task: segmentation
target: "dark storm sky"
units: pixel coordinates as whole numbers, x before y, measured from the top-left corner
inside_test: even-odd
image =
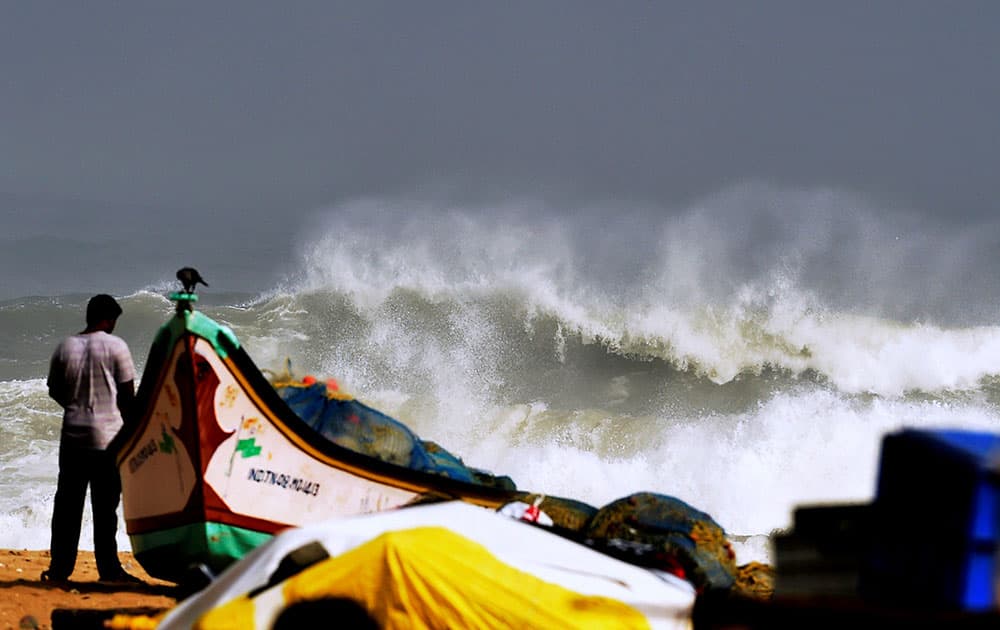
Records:
[[[0,206],[8,237],[42,234],[68,237],[99,224],[126,241],[161,221],[166,211],[236,218],[273,230],[278,244],[285,221],[299,213],[364,195],[391,195],[440,186],[483,195],[534,194],[628,202],[669,212],[746,179],[793,190],[827,188],[860,194],[878,204],[953,222],[992,217],[1000,187],[1000,3],[990,1],[775,2],[578,2],[7,2],[0,9]]]
[[[625,2],[458,2],[6,3],[1,11],[0,188],[5,194],[219,209],[304,207],[358,194],[393,192],[441,178],[673,202],[749,177],[792,186],[837,186],[900,199],[926,212],[968,214],[992,211],[1000,183],[1000,3],[892,2]]]

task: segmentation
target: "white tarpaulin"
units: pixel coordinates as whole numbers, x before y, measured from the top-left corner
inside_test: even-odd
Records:
[[[499,561],[543,581],[583,595],[606,598],[620,602],[638,611],[653,628],[690,628],[695,591],[687,582],[673,576],[647,570],[612,558],[534,526],[517,521],[487,509],[459,502],[453,502],[407,508],[337,520],[286,531],[255,550],[227,570],[206,589],[182,602],[161,621],[160,628],[190,628],[209,611],[264,585],[286,555],[310,543],[319,542],[331,557],[337,557],[386,533],[424,527],[442,527],[477,543]],[[283,605],[281,585],[256,594],[254,611],[256,628],[269,628]],[[448,556],[449,548],[436,551],[442,556]],[[530,602],[533,593],[525,591],[524,598]]]

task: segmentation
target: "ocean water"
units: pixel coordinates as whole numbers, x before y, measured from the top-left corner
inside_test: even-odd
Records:
[[[461,456],[470,465],[510,475],[521,488],[577,499],[598,506],[639,490],[675,495],[711,515],[736,539],[739,561],[769,560],[768,535],[787,526],[797,505],[870,500],[874,492],[881,436],[902,427],[1000,429],[1000,327],[993,316],[996,282],[967,272],[988,270],[982,232],[934,229],[889,218],[823,192],[793,195],[739,191],[662,218],[645,211],[581,214],[571,223],[557,215],[495,207],[492,212],[429,208],[416,202],[365,201],[316,213],[286,259],[272,261],[284,270],[253,291],[231,290],[250,278],[226,279],[240,264],[198,266],[213,287],[201,289],[198,309],[232,328],[258,366],[337,378],[343,388]],[[45,393],[48,356],[60,338],[81,328],[87,293],[40,292],[0,301],[0,474],[0,547],[47,549],[61,412]],[[136,275],[111,286],[125,310],[116,331],[129,343],[140,371],[156,329],[172,314],[173,270],[189,262],[180,259],[175,266],[150,273],[138,263]],[[790,223],[774,205],[803,208]],[[87,520],[81,546],[93,548]]]

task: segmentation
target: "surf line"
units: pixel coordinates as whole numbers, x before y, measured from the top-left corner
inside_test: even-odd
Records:
[[[318,496],[320,484],[316,482],[274,471],[262,468],[249,468],[247,479],[259,483],[277,486],[283,489],[295,491],[314,496]]]

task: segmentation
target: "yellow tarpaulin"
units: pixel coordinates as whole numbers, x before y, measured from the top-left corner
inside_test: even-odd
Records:
[[[194,627],[203,630],[218,630],[269,627],[282,608],[292,603],[329,597],[346,597],[361,603],[384,629],[533,627],[542,628],[650,628],[648,621],[639,611],[613,598],[581,594],[541,579],[498,560],[484,546],[442,527],[420,527],[412,529],[389,531],[334,558],[327,559],[307,569],[256,597],[241,596],[205,613]]]

